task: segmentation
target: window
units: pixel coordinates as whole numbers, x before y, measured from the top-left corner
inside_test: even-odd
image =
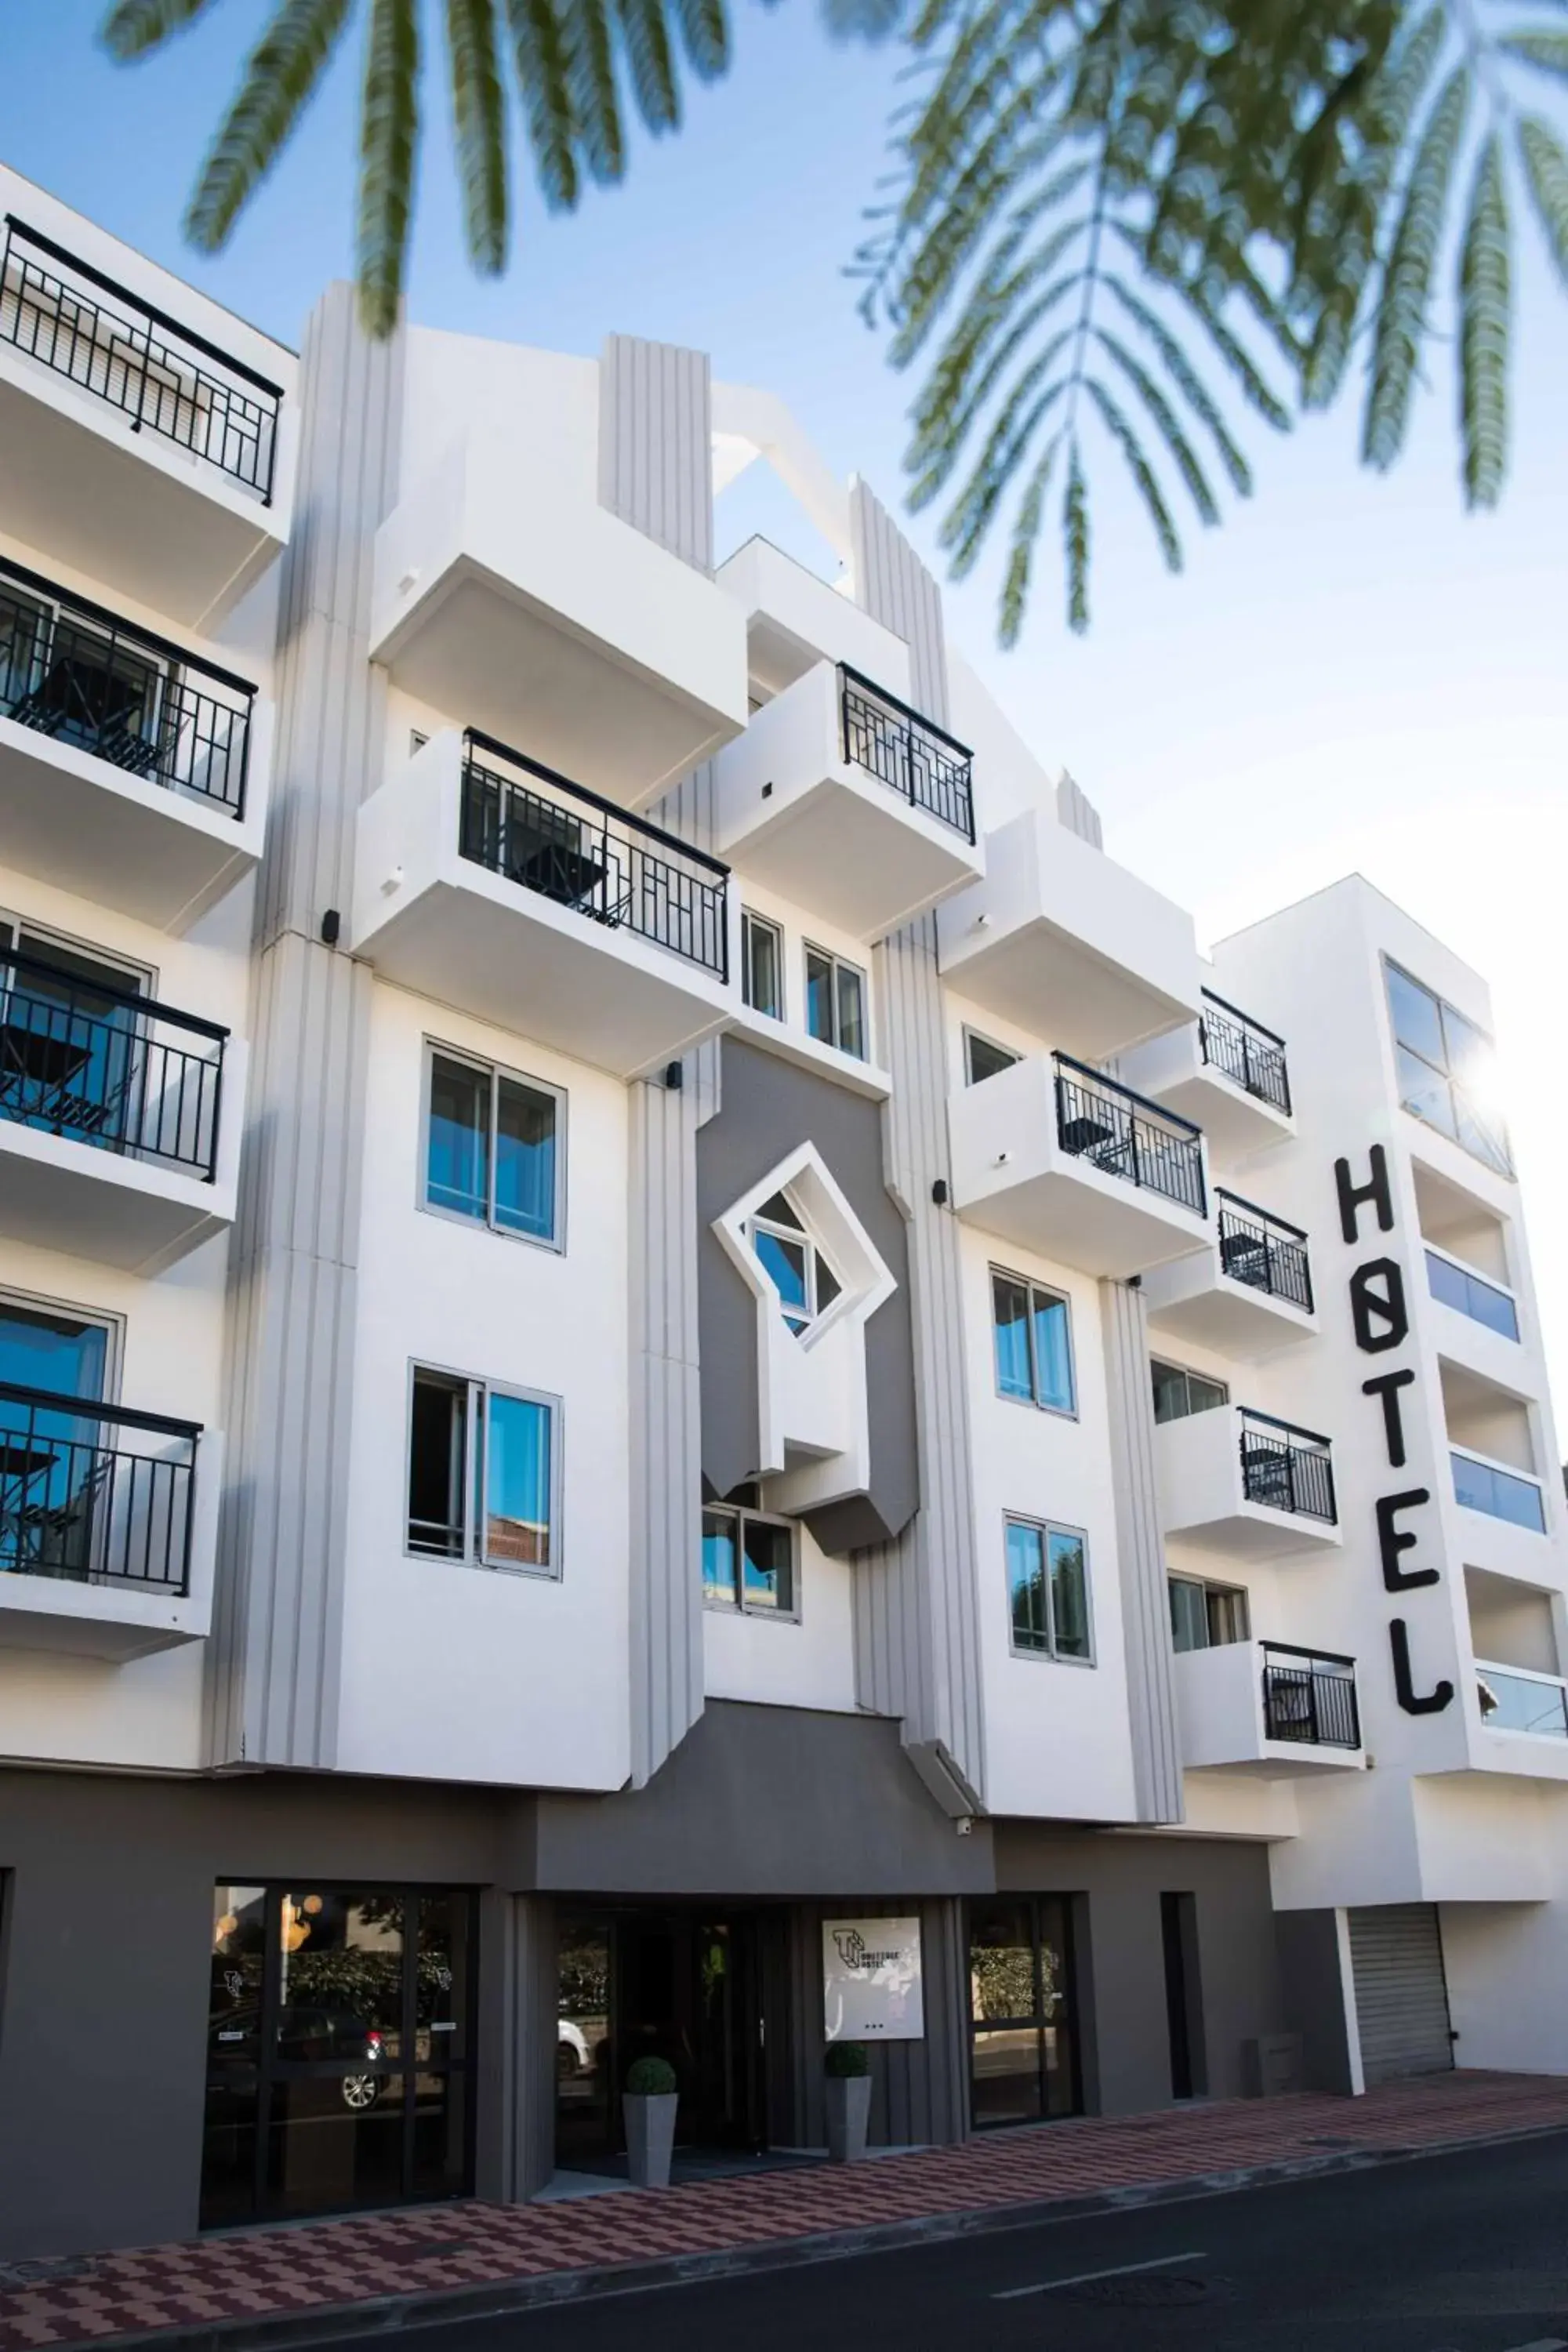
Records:
[[[1151,1360],[1155,1423],[1166,1423],[1225,1405],[1230,1400],[1226,1383],[1158,1360]]]
[[[1249,1638],[1248,1597],[1244,1590],[1204,1583],[1199,1580],[1172,1576],[1168,1580],[1169,1603],[1173,1649],[1181,1653],[1244,1642]]]
[[[1432,1297],[1515,1342],[1520,1336],[1516,1302],[1507,1292],[1428,1247],[1425,1254]]]
[[[1395,1057],[1401,1104],[1407,1111],[1443,1132],[1471,1154],[1507,1176],[1512,1173],[1506,1132],[1494,1103],[1493,1050],[1490,1039],[1466,1017],[1393,963],[1385,963],[1385,982],[1395,1045]]]
[[[548,1399],[501,1390],[441,1371],[415,1369],[411,1404],[406,1542],[410,1552],[503,1569],[559,1572],[556,1404]]]
[[[1077,2061],[1078,2042],[1069,1898],[1059,1895],[984,1898],[970,1905],[968,1969],[972,2025],[972,2119],[976,2130],[1074,2114],[1081,2105]]]
[[[972,1031],[964,1031],[966,1084],[976,1085],[1019,1062],[1023,1056],[1014,1051],[998,1045]]]
[[[797,1337],[802,1337],[841,1293],[842,1284],[807,1231],[803,1217],[785,1192],[778,1192],[766,1201],[749,1222],[748,1233],[756,1256],[778,1290],[784,1322]]]
[[[794,1618],[797,1613],[795,1563],[795,1531],[790,1523],[725,1506],[704,1508],[702,1519],[702,1572],[705,1605],[773,1618]]]
[[[992,1279],[996,1381],[999,1394],[1068,1415],[1076,1410],[1068,1299],[1024,1279],[994,1270]]]
[[[1456,1498],[1461,1506],[1538,1532],[1546,1532],[1542,1488],[1535,1482],[1455,1451],[1450,1453]]]
[[[812,1037],[859,1060],[869,1059],[864,974],[859,969],[821,950],[807,945],[805,958],[807,1030]]]
[[[1006,1557],[1014,1653],[1091,1663],[1085,1541],[1082,1531],[1011,1517],[1005,1522]]]
[[[561,1131],[564,1099],[555,1092],[489,1066],[432,1049],[429,1062],[425,1201],[428,1208],[547,1244],[559,1245],[563,1220]]]
[[[782,935],[778,926],[748,910],[742,911],[742,970],[743,1003],[751,1009],[775,1020],[784,1019]]]

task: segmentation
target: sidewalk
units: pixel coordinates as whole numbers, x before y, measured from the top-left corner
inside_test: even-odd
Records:
[[[1568,2078],[1459,2073],[1384,2086],[1356,2101],[1315,2094],[1063,2123],[844,2168],[810,2167],[522,2207],[459,2203],[218,2237],[59,2263],[0,2265],[0,2352],[17,2352],[164,2329],[209,2331],[237,2322],[253,2337],[275,2316],[288,2335],[373,2328],[381,2317],[417,2318],[419,2297],[431,2296],[450,2315],[454,2290],[489,2290],[489,2307],[525,2298],[530,2279],[572,2293],[592,2274],[701,2256],[746,2260],[744,2249],[779,2248],[781,2260],[808,2255],[807,2242],[889,2230],[937,2231],[1013,2209],[1207,2181],[1220,2185],[1259,2168],[1300,2171],[1525,2132],[1568,2128]]]

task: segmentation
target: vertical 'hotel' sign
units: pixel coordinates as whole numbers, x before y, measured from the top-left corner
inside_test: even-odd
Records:
[[[1356,1346],[1363,1354],[1376,1356],[1401,1347],[1410,1333],[1402,1268],[1394,1258],[1379,1255],[1357,1265],[1348,1285]],[[1396,1595],[1440,1582],[1437,1568],[1402,1565],[1402,1555],[1418,1547],[1418,1531],[1400,1522],[1431,1504],[1429,1489],[1413,1486],[1380,1496],[1375,1505],[1379,1559],[1385,1591]],[[1375,1211],[1379,1232],[1392,1232],[1395,1220],[1384,1148],[1373,1143],[1369,1151],[1369,1181],[1353,1185],[1348,1159],[1336,1160],[1335,1175],[1343,1239],[1351,1247],[1358,1244],[1360,1211],[1367,1205]],[[1448,1707],[1455,1696],[1453,1683],[1442,1678],[1426,1694],[1418,1694],[1414,1685],[1408,1627],[1404,1616],[1394,1616],[1388,1626],[1395,1692],[1400,1706],[1412,1717],[1437,1713]],[[1391,1469],[1403,1469],[1407,1460],[1399,1395],[1415,1381],[1414,1370],[1404,1368],[1381,1372],[1363,1381],[1363,1393],[1380,1406],[1386,1457]]]

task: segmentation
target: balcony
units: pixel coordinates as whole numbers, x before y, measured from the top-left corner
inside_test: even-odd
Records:
[[[221,1027],[142,996],[74,976],[66,967],[0,949],[0,1230],[11,1238],[132,1271],[157,1271],[227,1228],[234,1219],[244,1055]]]
[[[1174,1661],[1174,1679],[1184,1765],[1190,1769],[1226,1768],[1263,1778],[1288,1777],[1363,1766],[1354,1660],[1266,1642],[1247,1641],[1179,1653]]]
[[[950,1097],[949,1111],[954,1205],[963,1220],[1064,1265],[1122,1279],[1197,1249],[1207,1236],[1202,1141],[1194,1128],[1091,1070],[1060,1055],[1027,1057]]]
[[[727,1025],[731,1013],[728,869],[718,861],[487,737],[447,730],[433,738],[359,811],[351,945],[386,978],[626,1078],[663,1066]]]
[[[1512,1292],[1484,1277],[1454,1258],[1427,1245],[1425,1250],[1429,1292],[1435,1301],[1501,1339],[1517,1343],[1521,1338],[1517,1302]]]
[[[1467,1567],[1529,1581],[1541,1577],[1548,1524],[1545,1493],[1541,1482],[1497,1460],[1450,1445],[1450,1463],[1455,1501],[1458,1507],[1459,1534]]]
[[[744,735],[721,753],[716,765],[719,848],[742,875],[810,909],[824,923],[868,942],[879,940],[979,876],[983,860],[974,846],[970,755],[963,747],[852,669],[819,663],[755,713]]]
[[[1251,1409],[1220,1406],[1157,1425],[1154,1461],[1163,1532],[1239,1559],[1261,1560],[1317,1552],[1341,1545],[1330,1440]]]
[[[1246,1361],[1262,1361],[1317,1331],[1307,1234],[1240,1196],[1215,1186],[1215,1232],[1202,1250],[1150,1272],[1142,1286],[1151,1326]]]
[[[742,730],[748,717],[745,614],[713,581],[600,506],[592,472],[574,466],[571,448],[530,445],[521,423],[516,436],[478,433],[460,442],[382,525],[375,541],[370,653],[408,693],[501,740],[522,740],[556,772],[581,777],[621,808],[641,809]]]
[[[1214,1158],[1226,1161],[1288,1139],[1295,1133],[1285,1043],[1272,1032],[1205,987],[1197,1022],[1139,1047],[1126,1057],[1122,1071],[1131,1083],[1202,1124]]]
[[[1197,957],[1192,918],[1048,815],[1030,810],[985,835],[984,878],[943,903],[937,914],[941,962],[948,987],[965,999],[1037,1035],[1050,1037],[1069,1054],[1095,1060],[1123,1053],[1140,1041],[1195,1020],[1198,1013]]]
[[[197,1424],[29,1387],[0,1381],[0,1645],[60,1652],[119,1662],[203,1637],[209,1629],[222,1440]]]
[[[191,627],[228,608],[276,555],[285,536],[273,494],[279,473],[279,419],[284,393],[278,384],[8,214],[0,247],[0,509],[11,531]]]
[[[1502,1666],[1479,1659],[1475,1663],[1478,1701],[1483,1730],[1498,1734],[1516,1734],[1528,1738],[1568,1743],[1568,1688],[1562,1677],[1515,1667]]]
[[[250,780],[265,762],[253,686],[22,568],[0,560],[0,849],[8,862],[41,879],[172,932],[180,932],[254,866],[260,855],[262,825]]]

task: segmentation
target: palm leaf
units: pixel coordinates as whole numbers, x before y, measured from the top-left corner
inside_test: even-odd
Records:
[[[724,0],[674,0],[675,15],[686,57],[700,80],[711,80],[725,72],[729,63],[729,29]]]
[[[1427,325],[1428,295],[1453,173],[1468,107],[1471,82],[1467,64],[1452,70],[1430,114],[1408,178],[1391,251],[1383,273],[1375,318],[1371,381],[1363,428],[1363,459],[1382,471],[1391,466],[1402,448],[1407,426],[1411,389]]]
[[[1528,185],[1538,217],[1560,276],[1568,285],[1568,153],[1551,127],[1538,117],[1525,115],[1517,121],[1517,135]]]
[[[680,105],[663,0],[615,0],[638,110],[647,128],[656,134],[679,125]]]
[[[1179,572],[1183,562],[1181,545],[1156,477],[1125,415],[1104,386],[1092,375],[1083,377],[1084,387],[1113,439],[1118,443],[1150,517],[1167,569]]]
[[[1497,45],[1520,60],[1550,76],[1568,80],[1568,33],[1545,30],[1521,30],[1502,34]]]
[[[1015,520],[1000,602],[999,637],[1004,647],[1011,647],[1016,641],[1026,608],[1034,551],[1041,528],[1045,500],[1062,436],[1060,430],[1047,446],[1030,478]]]
[[[1485,141],[1478,158],[1460,260],[1460,407],[1467,505],[1473,508],[1497,505],[1507,466],[1510,270],[1510,229],[1503,183],[1500,140],[1495,129]]]
[[[352,0],[282,0],[247,61],[237,93],[209,151],[186,214],[185,233],[200,251],[214,253],[226,242],[239,211],[273,163],[316,86],[346,23]]]
[[[1068,585],[1068,624],[1076,634],[1083,634],[1089,626],[1088,588],[1090,541],[1087,490],[1076,437],[1071,446],[1069,470],[1063,508],[1063,531]]]
[[[410,226],[418,128],[419,0],[373,0],[362,108],[356,254],[360,314],[366,332],[377,338],[389,334],[396,320]]]
[[[1070,375],[1054,381],[1026,408],[1026,404],[1076,335],[1077,328],[1068,328],[1053,339],[1018,383],[1007,405],[996,422],[959,501],[944,519],[940,536],[942,544],[953,551],[952,571],[955,577],[963,577],[972,567],[1000,499],[1016,473],[1041,423],[1072,384]]]
[[[1131,383],[1165,442],[1205,525],[1214,526],[1220,520],[1219,510],[1206,479],[1172,406],[1148,372],[1120,339],[1098,325],[1092,331],[1098,342]]]
[[[1131,290],[1115,272],[1104,271],[1101,282],[1146,333],[1189,404],[1209,431],[1235,489],[1241,496],[1250,495],[1253,480],[1248,464],[1232,437],[1224,418],[1179,341],[1146,303]]]
[[[142,56],[190,25],[212,5],[212,0],[117,0],[101,29],[100,39],[115,59],[125,61]]]
[[[575,141],[591,176],[602,185],[618,182],[626,167],[623,134],[615,72],[615,59],[606,0],[556,0]]]
[[[573,115],[564,46],[552,0],[507,0],[507,20],[511,34],[514,66],[539,185],[550,210],[569,210],[577,201],[579,181],[573,134]]]
[[[466,239],[471,261],[483,275],[499,275],[505,268],[508,227],[508,177],[505,100],[498,66],[493,0],[447,0],[447,17],[456,149],[463,196]]]

